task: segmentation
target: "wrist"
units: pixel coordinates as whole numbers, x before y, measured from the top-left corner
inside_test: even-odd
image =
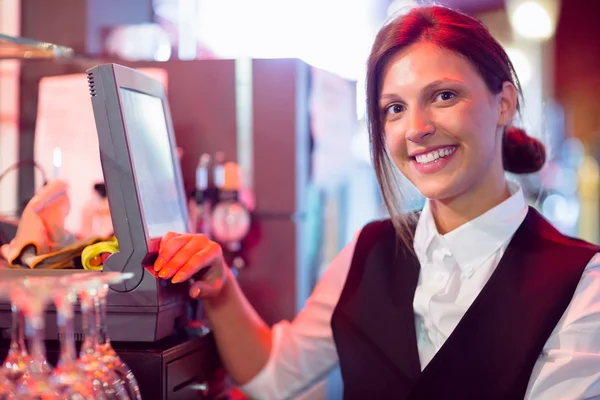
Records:
[[[227,303],[227,299],[231,296],[232,291],[234,290],[233,286],[236,284],[235,279],[236,279],[229,267],[225,267],[224,278],[223,286],[219,292],[213,297],[208,297],[204,299],[204,306],[206,311],[209,312],[215,310],[215,311]]]

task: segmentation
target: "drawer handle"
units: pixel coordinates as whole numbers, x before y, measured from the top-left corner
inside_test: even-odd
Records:
[[[208,383],[204,382],[200,383],[194,383],[189,386],[191,388],[190,389],[198,391],[201,395],[206,396],[209,394],[209,388]]]

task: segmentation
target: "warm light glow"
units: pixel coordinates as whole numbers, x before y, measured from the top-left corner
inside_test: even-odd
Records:
[[[0,61],[0,174],[19,160],[19,91],[20,61],[14,60]],[[13,171],[5,176],[0,183],[0,216],[13,215],[17,209],[18,174]],[[19,36],[21,17],[20,13],[21,7],[20,0],[12,0],[10,1],[0,1],[0,32],[8,35]]]
[[[552,25],[548,13],[539,4],[531,2],[526,2],[517,7],[513,15],[514,26],[518,33],[525,37],[532,38],[549,38],[552,33]]]
[[[553,36],[555,30],[558,17],[558,0],[507,0],[507,7],[509,14],[511,24],[514,30],[521,36],[528,39],[539,40],[546,40]]]
[[[531,64],[529,60],[525,54],[520,50],[513,48],[506,48],[506,52],[514,66],[517,75],[521,84],[525,85],[530,81],[532,74],[532,69]]]
[[[351,2],[344,0],[304,0],[299,2],[294,0],[204,0],[198,3],[195,34],[202,50],[217,58],[243,59],[248,58],[297,58],[321,70],[333,73],[343,78],[353,81],[358,81],[356,93],[356,112],[358,121],[365,117],[364,79],[366,72],[366,63],[373,41],[385,17],[381,15],[379,3],[368,0],[359,0]],[[394,5],[415,5],[415,0],[396,0]]]
[[[78,235],[82,228],[82,213],[93,192],[93,184],[104,181],[100,159],[98,139],[86,75],[86,73],[45,77],[40,80],[37,117],[35,131],[34,158],[37,164],[45,171],[49,178],[59,178],[67,182],[71,210],[65,221],[65,229]],[[168,87],[168,79],[166,69],[142,68],[141,71]],[[41,186],[40,176],[36,175],[36,189]],[[0,191],[7,190],[6,186],[0,185]]]
[[[60,147],[55,147],[53,150],[52,162],[53,166],[53,178],[57,180],[60,176],[60,169],[62,165],[62,152]]]
[[[414,0],[393,0],[388,7],[387,13],[388,17],[396,17],[400,15],[407,14],[413,7],[417,6],[417,2]]]
[[[314,66],[353,80],[357,79],[364,73],[364,66],[378,27],[369,15],[370,3],[366,0],[349,3],[344,0],[305,0],[301,2],[289,0],[206,0],[198,6],[197,29],[198,41],[218,58],[299,58]]]
[[[575,198],[571,197],[566,197],[560,194],[551,194],[543,201],[542,208],[542,213],[555,224],[563,226],[571,226],[575,225],[578,219],[580,211],[579,205]]]
[[[365,121],[361,121],[362,126],[361,127],[352,138],[351,145],[351,150],[354,157],[358,160],[367,164],[371,164],[370,141],[368,132],[366,126],[364,126]]]
[[[140,24],[117,27],[111,30],[106,40],[106,47],[109,54],[118,56],[123,59],[132,61],[149,60],[165,62],[169,60],[171,56],[171,46],[170,39],[167,32],[163,28],[156,24]]]

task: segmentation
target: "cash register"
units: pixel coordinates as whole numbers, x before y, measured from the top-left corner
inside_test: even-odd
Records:
[[[87,78],[98,138],[99,151],[114,232],[119,242],[119,251],[104,261],[103,271],[131,272],[134,277],[120,284],[113,285],[108,296],[108,326],[111,340],[121,342],[155,342],[186,326],[186,309],[189,299],[186,283],[176,285],[158,278],[152,269],[162,236],[169,231],[189,232],[187,207],[166,92],[162,83],[138,71],[117,64],[108,64],[95,67],[87,71]],[[0,306],[0,328],[7,328],[6,323],[10,324],[10,306],[4,302]],[[52,327],[52,313],[48,313],[47,339],[58,339],[58,334]],[[51,271],[29,269],[15,272],[31,275],[47,274]]]
[[[138,71],[115,64],[99,65],[87,71],[87,77],[99,142],[100,156],[115,235],[119,242],[119,252],[110,256],[104,264],[104,271],[130,272],[135,275],[132,279],[111,287],[113,293],[107,297],[111,339],[119,341],[152,342],[168,336],[185,321],[188,289],[185,284],[174,285],[157,277],[152,268],[156,258],[162,236],[169,231],[184,233],[189,231],[187,207],[166,91],[161,83]]]
[[[163,235],[170,231],[183,233],[191,231],[170,110],[163,84],[138,71],[116,64],[96,66],[86,72],[99,142],[100,156],[114,231],[119,243],[119,252],[112,255],[104,262],[104,270],[130,272],[134,275],[132,279],[111,287],[107,311],[110,337],[115,342],[130,342],[131,346],[123,345],[120,354],[133,369],[137,367],[145,377],[137,376],[143,391],[154,393],[152,398],[196,398],[203,394],[220,392],[223,381],[218,378],[219,364],[214,342],[205,333],[195,338],[178,339],[177,332],[181,332],[187,321],[186,308],[189,302],[188,287],[185,283],[173,284],[156,276],[153,267]],[[150,374],[149,366],[152,362],[155,366]],[[212,386],[209,391],[209,379],[212,375]]]
[[[209,393],[209,380],[213,384],[210,392],[220,391],[224,381],[212,335],[207,330],[191,332],[187,329],[188,284],[173,284],[157,277],[153,269],[162,236],[169,231],[190,232],[187,207],[168,102],[164,86],[159,82],[138,71],[116,64],[98,65],[86,72],[99,142],[99,150],[114,231],[119,243],[119,250],[104,261],[103,271],[119,271],[133,273],[133,278],[110,287],[107,311],[108,332],[114,347],[129,366],[138,380],[144,398],[169,399],[202,398]],[[52,320],[56,316],[50,311],[47,315],[47,340],[56,340],[59,335],[50,328],[56,325]],[[9,322],[10,307],[1,307],[0,321]],[[58,348],[48,344],[48,358],[52,362]],[[34,275],[41,271],[31,270],[26,272]]]

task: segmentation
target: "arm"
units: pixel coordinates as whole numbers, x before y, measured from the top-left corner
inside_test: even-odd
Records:
[[[573,399],[590,399],[600,397],[600,253],[597,253],[586,267],[571,303],[544,347],[543,351],[533,369],[528,388],[526,398],[534,400]]]
[[[272,330],[272,350],[268,361],[257,376],[240,389],[251,397],[264,400],[273,399],[288,399],[300,393],[326,376],[339,363],[331,328],[331,318],[340,296],[350,267],[357,237],[343,249],[329,265],[303,308],[292,322],[283,321],[275,325]]]
[[[170,235],[163,240],[155,268],[161,278],[168,279],[173,278],[174,282],[184,281],[201,269],[209,267],[203,277],[192,286],[190,295],[204,298],[206,312],[224,365],[231,377],[238,383],[243,385],[242,390],[252,397],[263,399],[283,399],[288,398],[314,383],[327,374],[338,362],[330,324],[332,314],[343,288],[354,250],[355,241],[346,247],[331,263],[305,305],[291,324],[285,320],[269,329],[249,303],[227,268],[222,268],[223,264],[220,249],[214,242],[206,243],[208,239],[201,235]]]
[[[228,276],[227,281],[219,294],[214,298],[207,298],[204,302],[204,307],[219,350],[220,357],[226,369],[235,382],[242,384],[247,382],[259,372],[267,362],[271,349],[272,336],[271,330],[256,312],[245,297],[231,272],[227,271]]]
[[[198,297],[204,299],[204,306],[214,334],[220,354],[226,369],[236,382],[245,382],[258,373],[268,359],[271,346],[271,332],[246,299],[224,261],[221,247],[204,235],[180,234],[169,232],[161,240],[158,257],[154,266],[155,271],[161,279],[171,279],[173,283],[184,282],[195,276],[199,279],[189,288],[190,297]]]

